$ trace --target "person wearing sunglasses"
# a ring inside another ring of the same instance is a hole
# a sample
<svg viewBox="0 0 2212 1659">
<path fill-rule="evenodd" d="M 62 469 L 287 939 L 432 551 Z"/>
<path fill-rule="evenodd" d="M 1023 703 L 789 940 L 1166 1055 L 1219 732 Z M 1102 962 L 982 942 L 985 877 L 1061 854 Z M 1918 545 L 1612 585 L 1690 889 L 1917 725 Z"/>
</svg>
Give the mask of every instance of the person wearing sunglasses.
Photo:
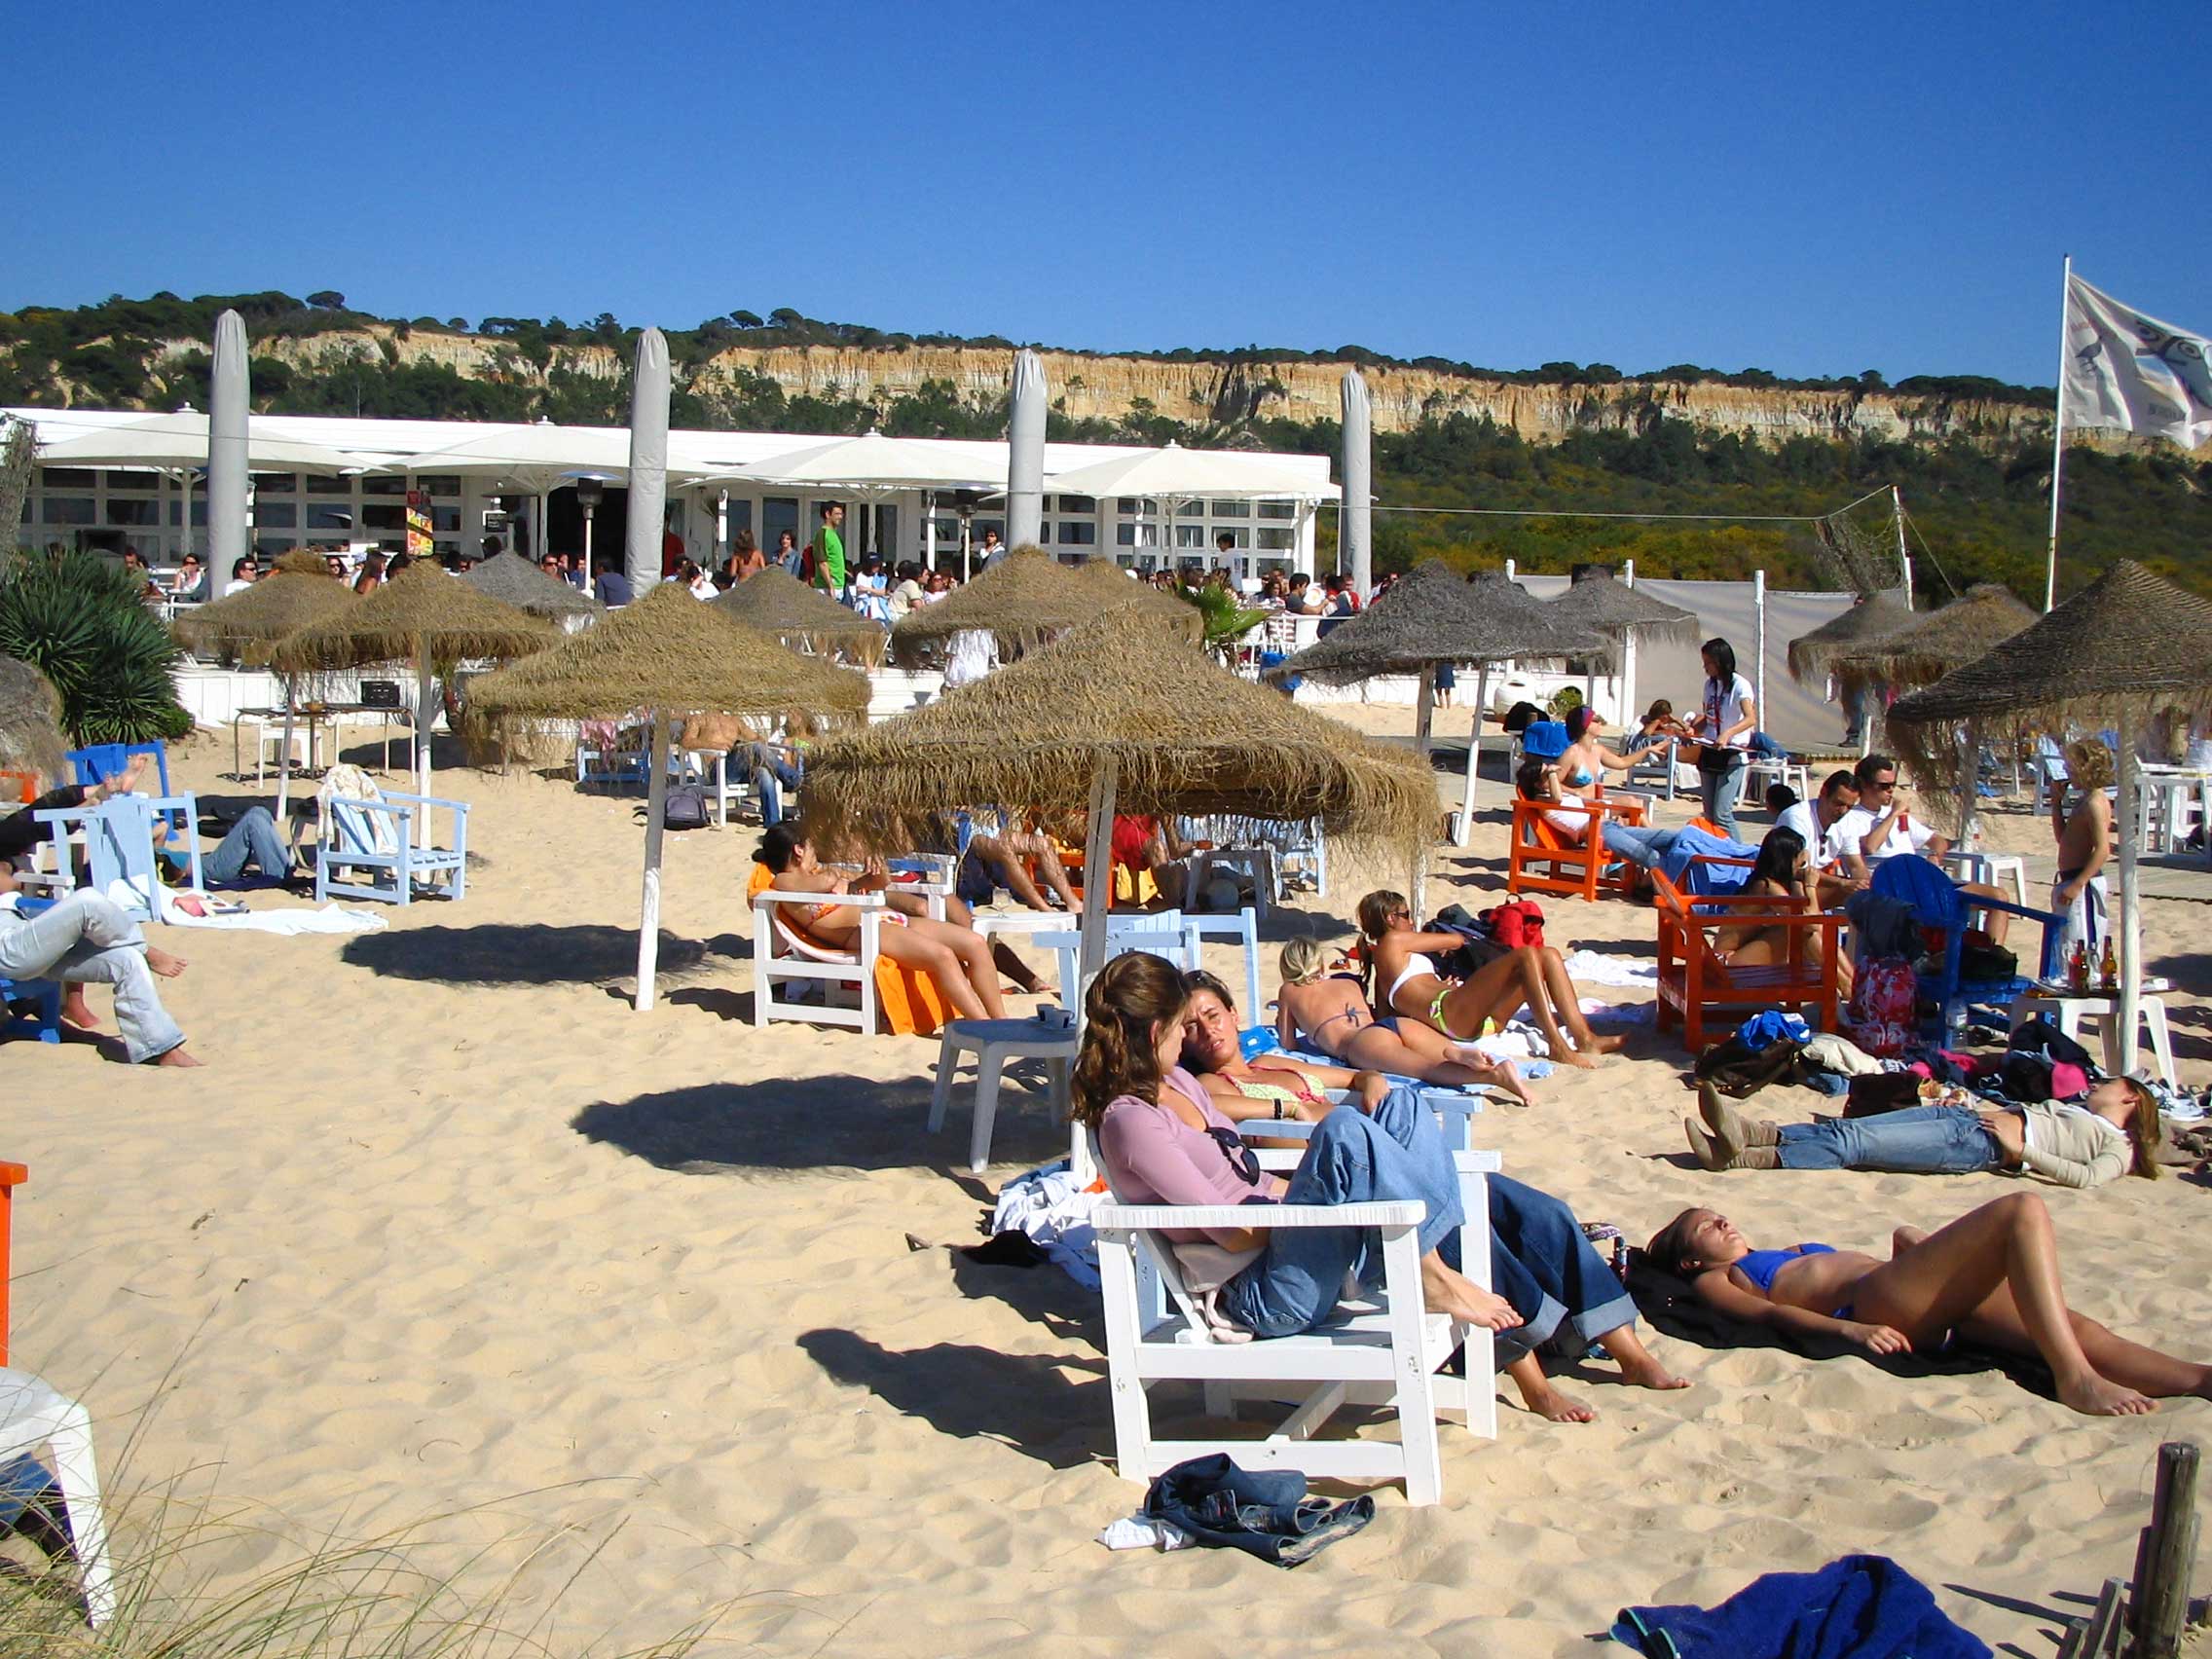
<svg viewBox="0 0 2212 1659">
<path fill-rule="evenodd" d="M 1636 1308 L 1564 1202 L 1499 1175 L 1487 1180 L 1489 1216 L 1463 1217 L 1456 1166 L 1419 1091 L 1371 1073 L 1357 1074 L 1358 1101 L 1335 1106 L 1307 1088 L 1289 1114 L 1315 1125 L 1301 1162 L 1286 1182 L 1261 1169 L 1231 1119 L 1183 1064 L 1192 993 L 1184 974 L 1155 955 L 1129 952 L 1108 964 L 1086 996 L 1086 1032 L 1071 1080 L 1074 1117 L 1093 1129 L 1114 1194 L 1124 1202 L 1249 1206 L 1250 1224 L 1168 1235 L 1196 1290 L 1231 1324 L 1263 1338 L 1298 1334 L 1329 1318 L 1348 1275 L 1366 1289 L 1381 1284 L 1382 1265 L 1379 1235 L 1368 1227 L 1268 1229 L 1265 1209 L 1275 1203 L 1332 1205 L 1418 1198 L 1426 1208 L 1418 1233 L 1424 1307 L 1495 1333 L 1497 1353 L 1531 1412 L 1557 1421 L 1589 1421 L 1596 1413 L 1551 1385 L 1539 1354 L 1550 1346 L 1578 1357 L 1595 1342 L 1619 1362 L 1623 1381 L 1655 1389 L 1686 1386 L 1646 1350 L 1635 1331 Z M 1457 1272 L 1457 1235 L 1462 1224 L 1489 1225 L 1494 1294 Z"/>
</svg>

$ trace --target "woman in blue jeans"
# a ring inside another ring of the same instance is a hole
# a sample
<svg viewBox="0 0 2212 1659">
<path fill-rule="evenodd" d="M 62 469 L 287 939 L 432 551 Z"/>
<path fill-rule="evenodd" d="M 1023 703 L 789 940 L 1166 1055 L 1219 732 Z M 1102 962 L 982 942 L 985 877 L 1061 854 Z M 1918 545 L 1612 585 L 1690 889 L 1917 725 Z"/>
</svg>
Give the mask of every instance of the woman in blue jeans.
<svg viewBox="0 0 2212 1659">
<path fill-rule="evenodd" d="M 1110 962 L 1086 997 L 1087 1029 L 1072 1080 L 1074 1116 L 1093 1127 L 1114 1192 L 1128 1202 L 1251 1206 L 1253 1224 L 1168 1235 L 1187 1264 L 1218 1285 L 1218 1310 L 1259 1337 L 1297 1334 L 1328 1318 L 1349 1274 L 1367 1288 L 1380 1283 L 1383 1263 L 1378 1232 L 1358 1227 L 1269 1230 L 1263 1207 L 1277 1203 L 1329 1205 L 1417 1199 L 1426 1208 L 1418 1235 L 1425 1306 L 1494 1332 L 1500 1356 L 1530 1410 L 1555 1421 L 1587 1421 L 1596 1414 L 1552 1386 L 1537 1350 L 1552 1344 L 1578 1358 L 1594 1342 L 1620 1363 L 1623 1381 L 1654 1388 L 1684 1387 L 1644 1348 L 1634 1328 L 1635 1308 L 1564 1203 L 1532 1188 L 1494 1175 L 1488 1180 L 1493 1294 L 1457 1272 L 1456 1233 L 1463 1222 L 1456 1170 L 1418 1091 L 1359 1073 L 1359 1104 L 1335 1106 L 1313 1094 L 1273 1103 L 1279 1114 L 1316 1124 L 1299 1166 L 1286 1183 L 1259 1169 L 1233 1123 L 1181 1064 L 1188 995 L 1183 975 L 1159 957 L 1133 952 Z"/>
<path fill-rule="evenodd" d="M 1561 835 L 1575 842 L 1585 841 L 1595 821 L 1606 852 L 1634 864 L 1646 873 L 1658 867 L 1674 849 L 1681 830 L 1627 824 L 1593 807 L 1582 807 L 1564 793 L 1558 766 L 1532 756 L 1523 761 L 1515 776 L 1522 797 L 1545 806 L 1544 821 Z"/>
</svg>

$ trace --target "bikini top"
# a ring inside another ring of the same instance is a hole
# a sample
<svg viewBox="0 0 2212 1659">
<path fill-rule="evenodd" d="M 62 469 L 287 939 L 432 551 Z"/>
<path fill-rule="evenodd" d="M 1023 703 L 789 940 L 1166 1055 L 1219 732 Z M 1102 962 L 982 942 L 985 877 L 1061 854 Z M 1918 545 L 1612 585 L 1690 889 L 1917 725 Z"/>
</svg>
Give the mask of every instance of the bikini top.
<svg viewBox="0 0 2212 1659">
<path fill-rule="evenodd" d="M 1835 1253 L 1832 1247 L 1824 1243 L 1806 1242 L 1792 1248 L 1751 1251 L 1734 1264 L 1761 1292 L 1771 1293 L 1773 1283 L 1780 1271 L 1788 1264 L 1812 1255 Z"/>
<path fill-rule="evenodd" d="M 1586 769 L 1579 769 L 1565 780 L 1568 787 L 1577 789 L 1587 787 L 1595 782 L 1595 775 Z"/>
</svg>

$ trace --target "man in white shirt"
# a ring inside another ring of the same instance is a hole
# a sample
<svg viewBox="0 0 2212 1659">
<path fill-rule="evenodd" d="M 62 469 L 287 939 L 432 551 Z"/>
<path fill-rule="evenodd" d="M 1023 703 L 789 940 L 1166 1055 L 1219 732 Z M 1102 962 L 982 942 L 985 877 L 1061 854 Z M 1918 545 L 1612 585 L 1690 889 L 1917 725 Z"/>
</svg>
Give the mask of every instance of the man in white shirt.
<svg viewBox="0 0 2212 1659">
<path fill-rule="evenodd" d="M 1831 832 L 1837 853 L 1851 878 L 1862 884 L 1870 879 L 1870 866 L 1896 856 L 1914 854 L 1938 862 L 1951 850 L 1952 840 L 1910 817 L 1897 798 L 1898 767 L 1894 757 L 1874 753 L 1862 758 L 1856 769 L 1861 804 L 1844 814 Z M 1983 928 L 1991 943 L 2002 946 L 2009 931 L 2010 913 L 1991 907 L 1983 912 Z M 1958 891 L 1971 898 L 2009 902 L 2006 895 L 1988 885 L 1960 882 Z"/>
<path fill-rule="evenodd" d="M 1825 780 L 1816 798 L 1792 804 L 1779 815 L 1776 828 L 1788 829 L 1801 838 L 1809 852 L 1817 873 L 1820 903 L 1825 909 L 1840 906 L 1863 882 L 1841 870 L 1836 832 L 1843 820 L 1851 814 L 1860 798 L 1856 776 L 1848 769 L 1837 769 Z"/>
</svg>

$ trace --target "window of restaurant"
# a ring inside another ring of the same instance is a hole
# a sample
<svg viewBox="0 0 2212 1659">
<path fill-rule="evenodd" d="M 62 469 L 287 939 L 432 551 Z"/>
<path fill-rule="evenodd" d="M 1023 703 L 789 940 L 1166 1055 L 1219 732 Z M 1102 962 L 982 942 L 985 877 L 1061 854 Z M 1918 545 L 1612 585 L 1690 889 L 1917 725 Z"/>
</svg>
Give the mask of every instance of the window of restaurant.
<svg viewBox="0 0 2212 1659">
<path fill-rule="evenodd" d="M 775 555 L 781 535 L 788 530 L 793 534 L 795 546 L 804 547 L 809 537 L 798 529 L 798 500 L 794 498 L 770 497 L 762 498 L 760 542 L 764 550 L 771 556 Z"/>
<path fill-rule="evenodd" d="M 1096 543 L 1096 525 L 1091 521 L 1070 519 L 1059 522 L 1057 539 L 1060 545 L 1089 546 Z"/>
</svg>

